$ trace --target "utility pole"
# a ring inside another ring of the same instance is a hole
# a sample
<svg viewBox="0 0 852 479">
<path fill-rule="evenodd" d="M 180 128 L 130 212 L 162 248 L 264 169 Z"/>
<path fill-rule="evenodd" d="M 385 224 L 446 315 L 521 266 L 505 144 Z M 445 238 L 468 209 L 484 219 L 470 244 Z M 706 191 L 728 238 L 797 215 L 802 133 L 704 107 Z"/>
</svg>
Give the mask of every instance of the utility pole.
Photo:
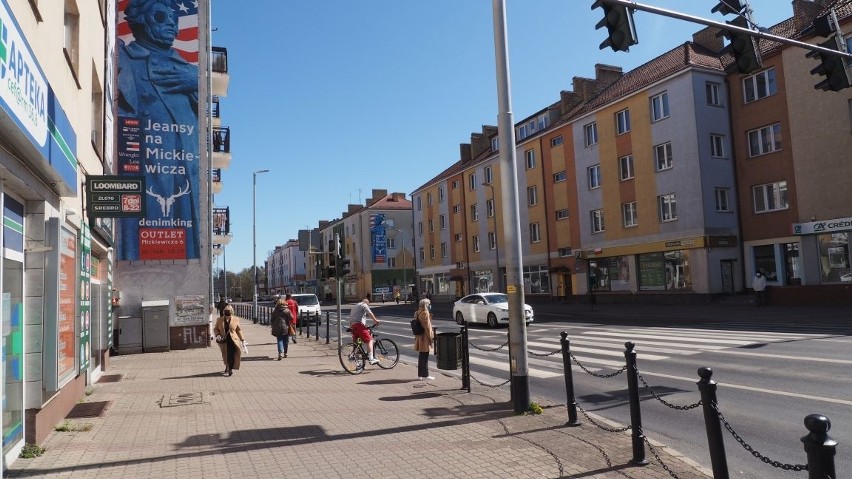
<svg viewBox="0 0 852 479">
<path fill-rule="evenodd" d="M 342 346 L 342 331 L 343 333 L 342 322 L 341 295 L 341 287 L 339 275 L 340 265 L 339 267 L 340 259 L 340 234 L 336 232 L 334 236 L 335 242 L 334 261 L 335 263 L 334 274 L 334 282 L 336 289 L 336 306 L 338 322 L 338 347 Z"/>
</svg>

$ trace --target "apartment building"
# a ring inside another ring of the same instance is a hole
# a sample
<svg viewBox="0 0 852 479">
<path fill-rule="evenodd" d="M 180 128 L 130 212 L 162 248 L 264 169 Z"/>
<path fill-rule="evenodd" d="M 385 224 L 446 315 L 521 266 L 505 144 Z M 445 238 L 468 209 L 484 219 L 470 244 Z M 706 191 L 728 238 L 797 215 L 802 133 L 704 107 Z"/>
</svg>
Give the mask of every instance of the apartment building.
<svg viewBox="0 0 852 479">
<path fill-rule="evenodd" d="M 292 239 L 283 245 L 277 246 L 270 256 L 266 260 L 266 270 L 267 284 L 265 289 L 271 295 L 306 292 L 307 268 L 307 252 L 300 250 L 299 240 Z"/>
<path fill-rule="evenodd" d="M 852 229 L 852 198 L 842 182 L 852 176 L 852 165 L 850 161 L 852 121 L 852 89 L 837 92 L 817 90 L 813 86 L 825 77 L 809 74 L 818 64 L 817 60 L 806 57 L 806 50 L 761 40 L 763 69 L 750 75 L 732 75 L 728 78 L 739 191 L 746 275 L 749 287 L 755 271 L 766 271 L 772 301 L 777 304 L 825 303 L 849 302 L 852 273 L 850 266 L 849 236 Z M 807 32 L 814 19 L 827 13 L 826 7 L 834 2 L 793 0 L 793 16 L 771 28 L 771 33 L 812 43 L 822 43 L 826 39 Z M 840 5 L 837 12 L 846 44 L 852 46 L 852 6 Z"/>
<path fill-rule="evenodd" d="M 410 291 L 409 282 L 413 282 L 415 270 L 415 261 L 411 244 L 412 238 L 412 204 L 403 193 L 389 193 L 385 190 L 374 189 L 364 205 L 350 204 L 347 211 L 338 219 L 320 223 L 319 232 L 326 257 L 324 262 L 326 274 L 321 297 L 330 299 L 339 297 L 336 281 L 327 274 L 329 266 L 335 265 L 334 253 L 337 249 L 336 238 L 339 243 L 339 254 L 348 261 L 348 273 L 336 272 L 341 281 L 340 296 L 347 300 L 356 300 L 368 293 L 372 293 L 379 302 L 383 296 L 388 301 L 397 290 L 406 293 Z"/>
</svg>

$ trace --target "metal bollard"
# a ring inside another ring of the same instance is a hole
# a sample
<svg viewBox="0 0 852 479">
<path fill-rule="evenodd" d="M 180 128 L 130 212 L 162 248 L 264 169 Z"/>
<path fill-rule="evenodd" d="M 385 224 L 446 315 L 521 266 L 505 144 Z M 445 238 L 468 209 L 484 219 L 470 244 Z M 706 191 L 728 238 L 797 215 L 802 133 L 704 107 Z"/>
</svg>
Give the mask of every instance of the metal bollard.
<svg viewBox="0 0 852 479">
<path fill-rule="evenodd" d="M 466 389 L 469 394 L 471 392 L 470 373 L 468 334 L 468 329 L 465 322 L 461 328 L 462 352 L 462 389 Z"/>
<path fill-rule="evenodd" d="M 578 421 L 577 410 L 577 404 L 575 398 L 573 382 L 573 375 L 570 354 L 570 341 L 567 337 L 568 333 L 564 331 L 560 333 L 561 339 L 563 362 L 564 375 L 567 401 L 567 407 L 569 419 L 566 425 L 572 427 L 579 426 L 582 424 Z"/>
<path fill-rule="evenodd" d="M 317 312 L 315 315 L 316 323 L 315 341 L 319 341 L 319 331 L 321 320 L 321 313 Z"/>
<path fill-rule="evenodd" d="M 305 314 L 300 312 L 299 316 L 300 318 L 298 330 L 298 335 L 302 337 L 303 332 L 303 328 L 305 321 Z"/>
<path fill-rule="evenodd" d="M 837 442 L 827 434 L 831 427 L 831 421 L 826 417 L 819 414 L 810 414 L 804 420 L 804 424 L 809 433 L 801 438 L 807 455 L 808 473 L 808 478 L 813 479 L 836 478 L 834 459 Z"/>
<path fill-rule="evenodd" d="M 713 406 L 716 404 L 716 391 L 717 387 L 716 382 L 711 379 L 712 375 L 712 368 L 703 367 L 698 370 L 698 375 L 702 378 L 697 383 L 700 392 L 703 409 L 712 469 L 714 479 L 729 479 L 721 422 L 718 413 Z"/>
<path fill-rule="evenodd" d="M 326 312 L 326 344 L 330 344 L 330 312 Z"/>
<path fill-rule="evenodd" d="M 631 424 L 633 457 L 628 463 L 635 465 L 646 465 L 650 463 L 645 456 L 645 446 L 644 441 L 645 437 L 642 431 L 642 426 L 638 386 L 638 371 L 636 367 L 636 353 L 634 350 L 635 344 L 632 342 L 625 342 L 625 354 L 627 369 L 627 375 Z"/>
</svg>

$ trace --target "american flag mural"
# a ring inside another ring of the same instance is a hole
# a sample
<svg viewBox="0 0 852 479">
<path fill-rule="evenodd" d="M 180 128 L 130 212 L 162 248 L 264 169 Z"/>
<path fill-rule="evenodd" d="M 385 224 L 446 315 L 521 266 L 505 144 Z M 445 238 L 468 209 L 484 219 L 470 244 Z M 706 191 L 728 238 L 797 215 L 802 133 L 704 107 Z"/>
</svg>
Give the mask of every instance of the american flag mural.
<svg viewBox="0 0 852 479">
<path fill-rule="evenodd" d="M 179 15 L 178 32 L 173 47 L 188 63 L 198 64 L 199 56 L 199 29 L 198 14 L 199 0 L 173 0 Z M 133 38 L 130 28 L 125 19 L 124 10 L 130 0 L 118 0 L 117 31 L 118 38 L 126 43 L 132 42 Z"/>
</svg>

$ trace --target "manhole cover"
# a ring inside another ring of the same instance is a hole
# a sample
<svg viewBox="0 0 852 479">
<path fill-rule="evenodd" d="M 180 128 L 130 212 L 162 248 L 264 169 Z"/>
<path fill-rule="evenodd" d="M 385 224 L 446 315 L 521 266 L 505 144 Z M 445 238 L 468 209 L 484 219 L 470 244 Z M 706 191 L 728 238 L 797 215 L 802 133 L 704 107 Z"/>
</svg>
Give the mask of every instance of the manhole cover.
<svg viewBox="0 0 852 479">
<path fill-rule="evenodd" d="M 122 379 L 122 375 L 120 374 L 112 374 L 110 375 L 104 375 L 96 382 L 101 383 L 113 383 L 118 382 Z"/>
<path fill-rule="evenodd" d="M 173 394 L 168 396 L 164 396 L 160 403 L 161 408 L 166 407 L 171 407 L 203 404 L 203 393 L 199 392 L 195 392 L 191 393 L 187 393 Z"/>
<path fill-rule="evenodd" d="M 111 401 L 98 401 L 100 402 L 77 403 L 66 416 L 67 419 L 84 418 L 94 418 L 103 416 L 104 413 L 111 403 Z"/>
</svg>

